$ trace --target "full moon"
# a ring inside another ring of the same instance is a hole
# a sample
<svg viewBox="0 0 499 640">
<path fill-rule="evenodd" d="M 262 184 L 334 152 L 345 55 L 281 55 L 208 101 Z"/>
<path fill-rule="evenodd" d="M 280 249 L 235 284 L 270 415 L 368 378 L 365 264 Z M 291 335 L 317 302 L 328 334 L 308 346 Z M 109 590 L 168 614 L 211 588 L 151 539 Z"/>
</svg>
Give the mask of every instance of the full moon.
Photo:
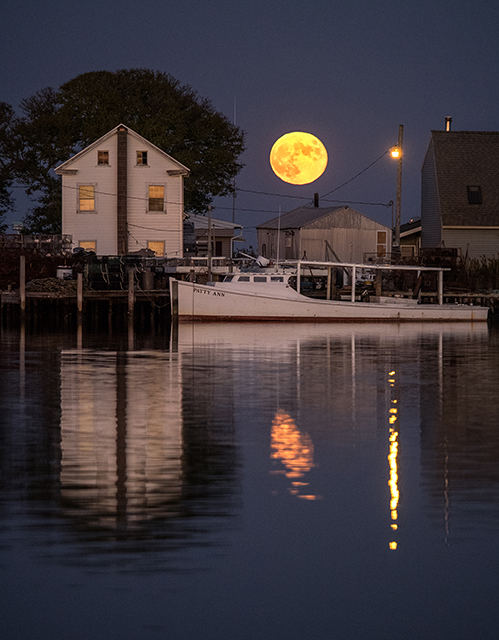
<svg viewBox="0 0 499 640">
<path fill-rule="evenodd" d="M 292 132 L 284 135 L 275 142 L 270 153 L 270 164 L 275 174 L 282 180 L 288 183 L 299 185 L 308 184 L 319 178 L 326 169 L 328 158 L 327 152 L 323 144 L 318 138 L 311 134 L 303 132 Z"/>
</svg>

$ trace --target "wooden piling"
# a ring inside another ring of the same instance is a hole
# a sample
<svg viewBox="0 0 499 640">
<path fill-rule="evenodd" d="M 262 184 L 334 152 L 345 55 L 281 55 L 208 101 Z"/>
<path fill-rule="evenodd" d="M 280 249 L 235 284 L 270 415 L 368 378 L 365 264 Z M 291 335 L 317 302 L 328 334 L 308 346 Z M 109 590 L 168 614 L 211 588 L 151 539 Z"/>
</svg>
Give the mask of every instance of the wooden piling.
<svg viewBox="0 0 499 640">
<path fill-rule="evenodd" d="M 128 314 L 129 318 L 133 319 L 135 298 L 134 291 L 134 280 L 135 270 L 133 267 L 128 270 Z"/>
<path fill-rule="evenodd" d="M 24 322 L 25 317 L 26 305 L 26 275 L 25 260 L 25 256 L 21 255 L 20 258 L 20 305 L 21 317 Z"/>
</svg>

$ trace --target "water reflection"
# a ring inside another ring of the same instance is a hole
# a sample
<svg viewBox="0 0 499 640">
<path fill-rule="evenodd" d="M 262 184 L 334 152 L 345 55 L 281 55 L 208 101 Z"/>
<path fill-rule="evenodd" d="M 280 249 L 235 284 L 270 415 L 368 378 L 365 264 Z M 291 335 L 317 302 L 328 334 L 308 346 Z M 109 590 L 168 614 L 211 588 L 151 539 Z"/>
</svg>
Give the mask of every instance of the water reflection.
<svg viewBox="0 0 499 640">
<path fill-rule="evenodd" d="M 314 446 L 309 434 L 301 433 L 291 416 L 280 409 L 273 418 L 271 437 L 271 458 L 275 464 L 279 463 L 280 469 L 274 469 L 271 473 L 277 475 L 282 473 L 290 482 L 288 492 L 302 499 L 314 500 L 319 498 L 308 490 L 309 482 L 305 481 L 306 474 L 315 466 L 313 461 L 314 451 Z"/>
<path fill-rule="evenodd" d="M 499 402 L 493 387 L 499 364 L 496 335 L 483 325 L 404 325 L 387 327 L 380 325 L 305 326 L 301 325 L 231 325 L 180 325 L 178 335 L 179 349 L 215 350 L 226 363 L 237 361 L 249 376 L 254 404 L 261 402 L 264 407 L 286 407 L 273 412 L 268 420 L 271 442 L 272 475 L 283 475 L 289 482 L 287 492 L 297 496 L 329 497 L 330 487 L 320 481 L 328 474 L 321 461 L 323 443 L 336 447 L 372 447 L 385 462 L 386 504 L 389 508 L 389 549 L 398 549 L 401 518 L 410 507 L 403 495 L 414 491 L 414 482 L 421 482 L 430 500 L 426 509 L 436 526 L 443 520 L 443 530 L 447 543 L 450 535 L 450 510 L 460 503 L 460 517 L 465 515 L 464 504 L 474 504 L 473 483 L 479 487 L 493 479 L 493 483 L 479 499 L 483 502 L 490 501 L 496 511 L 499 504 L 499 478 L 494 451 L 499 436 L 494 431 Z M 417 480 L 406 464 L 415 457 L 419 462 Z M 311 471 L 322 489 L 310 491 Z M 237 388 L 237 379 L 228 386 Z M 485 413 L 477 407 L 487 407 Z"/>
<path fill-rule="evenodd" d="M 144 521 L 164 517 L 178 516 L 182 490 L 182 414 L 177 362 L 161 353 L 121 353 L 65 352 L 61 355 L 61 495 L 65 513 L 85 520 L 88 524 L 126 531 L 138 530 Z"/>
<path fill-rule="evenodd" d="M 118 345 L 84 335 L 42 336 L 2 333 L 0 408 L 8 420 L 1 434 L 0 464 L 5 505 L 37 504 L 49 523 L 40 527 L 39 538 L 47 528 L 79 541 L 72 555 L 107 562 L 119 551 L 144 559 L 146 551 L 154 551 L 164 561 L 170 551 L 217 543 L 242 509 L 241 445 L 253 439 L 265 462 L 244 470 L 248 476 L 260 469 L 267 492 L 281 502 L 289 494 L 304 503 L 322 498 L 314 507 L 329 515 L 339 486 L 345 494 L 346 509 L 356 510 L 372 484 L 377 487 L 372 517 L 378 518 L 385 537 L 379 546 L 399 548 L 401 531 L 416 501 L 408 499 L 420 490 L 424 511 L 446 545 L 470 534 L 479 522 L 496 527 L 499 503 L 499 435 L 496 429 L 499 401 L 495 388 L 499 365 L 497 340 L 484 326 L 415 326 L 347 325 L 179 325 L 173 347 L 124 335 Z"/>
</svg>

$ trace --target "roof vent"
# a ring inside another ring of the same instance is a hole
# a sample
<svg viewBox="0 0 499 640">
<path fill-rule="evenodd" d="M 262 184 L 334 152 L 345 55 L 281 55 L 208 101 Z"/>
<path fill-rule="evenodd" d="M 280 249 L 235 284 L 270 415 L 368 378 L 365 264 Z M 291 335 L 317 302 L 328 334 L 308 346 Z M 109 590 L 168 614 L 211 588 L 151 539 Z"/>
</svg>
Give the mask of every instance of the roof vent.
<svg viewBox="0 0 499 640">
<path fill-rule="evenodd" d="M 445 131 L 451 131 L 451 127 L 452 117 L 450 116 L 446 116 L 445 119 Z"/>
</svg>

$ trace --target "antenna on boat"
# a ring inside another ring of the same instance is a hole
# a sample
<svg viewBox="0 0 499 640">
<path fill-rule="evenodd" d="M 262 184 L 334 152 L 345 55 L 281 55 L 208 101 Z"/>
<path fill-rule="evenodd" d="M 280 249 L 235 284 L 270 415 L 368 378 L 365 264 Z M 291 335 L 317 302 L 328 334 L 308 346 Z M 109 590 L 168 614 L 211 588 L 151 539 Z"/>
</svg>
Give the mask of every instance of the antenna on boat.
<svg viewBox="0 0 499 640">
<path fill-rule="evenodd" d="M 279 260 L 280 240 L 280 225 L 281 207 L 279 205 L 278 225 L 277 242 L 277 246 L 276 267 L 276 272 L 278 269 Z"/>
</svg>

